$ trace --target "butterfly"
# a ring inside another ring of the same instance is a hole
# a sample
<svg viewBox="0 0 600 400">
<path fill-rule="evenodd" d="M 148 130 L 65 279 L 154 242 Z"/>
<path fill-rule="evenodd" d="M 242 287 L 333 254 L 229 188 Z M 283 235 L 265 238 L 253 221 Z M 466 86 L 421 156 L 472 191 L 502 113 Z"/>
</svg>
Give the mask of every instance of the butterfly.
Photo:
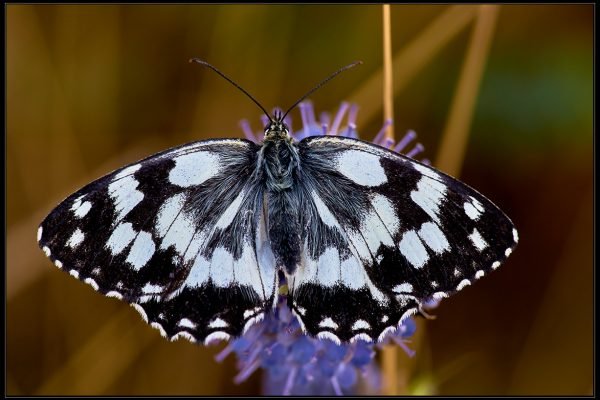
<svg viewBox="0 0 600 400">
<path fill-rule="evenodd" d="M 341 136 L 311 136 L 296 142 L 284 120 L 286 112 L 269 116 L 261 143 L 240 139 L 212 139 L 190 143 L 155 154 L 106 175 L 70 195 L 45 218 L 37 232 L 38 245 L 56 266 L 108 296 L 130 303 L 146 321 L 169 339 L 185 338 L 194 342 L 208 343 L 240 336 L 269 313 L 277 302 L 282 276 L 287 284 L 287 303 L 308 335 L 339 342 L 380 341 L 408 317 L 421 312 L 426 300 L 446 298 L 498 267 L 511 253 L 519 240 L 517 231 L 508 217 L 488 199 L 465 184 L 425 164 L 369 142 Z M 208 66 L 239 87 L 211 65 L 193 59 Z M 239 88 L 264 110 L 247 92 Z"/>
</svg>

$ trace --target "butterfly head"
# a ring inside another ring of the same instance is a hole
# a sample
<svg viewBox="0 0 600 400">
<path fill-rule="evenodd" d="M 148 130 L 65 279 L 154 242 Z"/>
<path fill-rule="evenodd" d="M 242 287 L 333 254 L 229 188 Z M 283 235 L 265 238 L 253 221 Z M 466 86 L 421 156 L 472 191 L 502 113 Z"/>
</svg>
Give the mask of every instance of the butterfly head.
<svg viewBox="0 0 600 400">
<path fill-rule="evenodd" d="M 289 128 L 285 122 L 283 121 L 283 117 L 280 113 L 276 113 L 270 120 L 264 131 L 265 139 L 285 138 L 289 137 Z"/>
</svg>

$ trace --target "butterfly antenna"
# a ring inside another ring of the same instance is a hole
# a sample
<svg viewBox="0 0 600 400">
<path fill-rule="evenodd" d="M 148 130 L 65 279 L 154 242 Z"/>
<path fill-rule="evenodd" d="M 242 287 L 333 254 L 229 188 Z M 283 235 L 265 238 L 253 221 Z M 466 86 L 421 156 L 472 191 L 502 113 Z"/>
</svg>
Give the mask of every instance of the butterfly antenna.
<svg viewBox="0 0 600 400">
<path fill-rule="evenodd" d="M 197 58 L 193 58 L 189 60 L 190 63 L 194 62 L 202 65 L 211 69 L 233 85 L 242 92 L 256 104 L 265 114 L 272 123 L 273 121 L 270 115 L 262 105 L 251 95 L 244 89 L 223 73 L 215 67 L 207 62 Z M 337 71 L 340 72 L 342 71 Z"/>
<path fill-rule="evenodd" d="M 341 68 L 319 83 L 303 96 L 298 100 L 286 111 L 281 120 L 293 109 L 301 102 L 332 79 L 339 74 L 344 71 L 352 68 L 358 65 L 362 64 L 362 61 L 357 61 L 352 63 Z"/>
</svg>

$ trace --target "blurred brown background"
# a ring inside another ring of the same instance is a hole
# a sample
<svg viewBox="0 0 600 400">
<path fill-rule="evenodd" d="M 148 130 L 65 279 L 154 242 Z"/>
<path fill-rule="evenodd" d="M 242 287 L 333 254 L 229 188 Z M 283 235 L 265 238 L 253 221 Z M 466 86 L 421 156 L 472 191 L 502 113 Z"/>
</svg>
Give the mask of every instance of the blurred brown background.
<svg viewBox="0 0 600 400">
<path fill-rule="evenodd" d="M 190 57 L 201 57 L 223 70 L 269 108 L 291 104 L 310 87 L 337 68 L 359 58 L 364 65 L 340 77 L 311 97 L 319 111 L 332 111 L 343 100 L 355 100 L 362 106 L 358 116 L 360 136 L 370 140 L 382 124 L 381 95 L 382 41 L 381 6 L 261 5 L 11 5 L 7 6 L 7 366 L 7 394 L 260 394 L 259 373 L 238 387 L 231 382 L 236 372 L 233 355 L 220 365 L 212 358 L 223 346 L 202 348 L 186 342 L 167 343 L 122 302 L 104 297 L 52 266 L 35 244 L 36 226 L 59 201 L 86 183 L 118 167 L 168 147 L 211 137 L 241 137 L 238 120 L 248 118 L 258 130 L 260 113 L 253 103 L 212 72 L 187 62 Z M 405 393 L 493 395 L 538 394 L 592 394 L 592 327 L 592 128 L 593 5 L 501 5 L 473 114 L 461 179 L 489 197 L 510 216 L 520 231 L 520 245 L 505 266 L 440 305 L 435 321 L 419 321 L 413 361 L 400 353 L 401 374 L 406 380 Z M 473 30 L 477 6 L 392 5 L 396 137 L 409 129 L 416 130 L 429 158 L 435 162 Z M 292 115 L 297 128 L 300 113 Z"/>
</svg>

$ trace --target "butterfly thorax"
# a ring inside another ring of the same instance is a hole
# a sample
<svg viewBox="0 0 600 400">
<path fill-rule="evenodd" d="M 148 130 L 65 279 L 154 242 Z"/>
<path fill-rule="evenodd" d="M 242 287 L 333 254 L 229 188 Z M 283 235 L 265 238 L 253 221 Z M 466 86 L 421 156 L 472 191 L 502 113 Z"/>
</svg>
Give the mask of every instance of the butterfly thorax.
<svg viewBox="0 0 600 400">
<path fill-rule="evenodd" d="M 287 126 L 280 121 L 276 120 L 265 129 L 265 135 L 259 155 L 259 163 L 258 167 L 264 178 L 268 208 L 268 230 L 270 243 L 277 262 L 278 266 L 284 268 L 289 275 L 295 271 L 300 260 L 300 207 L 297 189 L 297 173 L 300 166 L 300 160 L 297 146 L 294 142 L 293 138 L 289 135 Z"/>
<path fill-rule="evenodd" d="M 273 121 L 265 130 L 265 135 L 259 158 L 260 166 L 266 177 L 267 191 L 279 192 L 289 190 L 293 187 L 295 172 L 299 165 L 299 156 L 297 148 L 292 137 L 289 135 L 287 126 L 279 121 Z"/>
</svg>

